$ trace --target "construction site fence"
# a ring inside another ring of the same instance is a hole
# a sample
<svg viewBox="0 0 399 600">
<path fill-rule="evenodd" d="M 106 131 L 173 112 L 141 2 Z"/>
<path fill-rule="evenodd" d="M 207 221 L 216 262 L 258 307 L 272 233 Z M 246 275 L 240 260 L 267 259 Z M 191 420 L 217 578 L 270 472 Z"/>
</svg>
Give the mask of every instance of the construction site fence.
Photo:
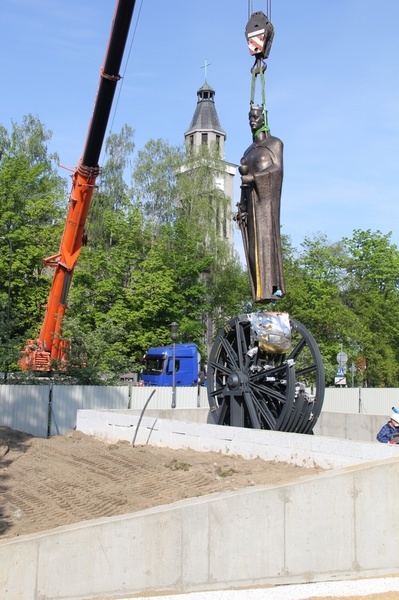
<svg viewBox="0 0 399 600">
<path fill-rule="evenodd" d="M 0 385 L 0 426 L 4 426 L 40 437 L 49 437 L 55 435 L 63 435 L 69 430 L 73 430 L 76 426 L 77 410 L 82 409 L 91 409 L 142 410 L 155 389 L 147 408 L 156 409 L 171 408 L 173 389 L 169 387 L 141 387 L 133 384 L 112 386 L 96 386 L 58 385 L 50 383 L 45 385 Z M 363 414 L 389 416 L 393 406 L 399 407 L 399 388 L 326 388 L 323 408 L 323 412 L 353 414 Z M 176 408 L 208 408 L 208 400 L 206 387 L 175 387 Z"/>
</svg>

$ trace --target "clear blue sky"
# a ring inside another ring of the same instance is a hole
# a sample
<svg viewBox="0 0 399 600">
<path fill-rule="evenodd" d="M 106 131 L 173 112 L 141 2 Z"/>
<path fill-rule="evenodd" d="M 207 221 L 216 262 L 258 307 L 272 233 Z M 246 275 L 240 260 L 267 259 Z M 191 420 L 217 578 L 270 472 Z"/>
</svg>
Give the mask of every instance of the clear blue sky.
<svg viewBox="0 0 399 600">
<path fill-rule="evenodd" d="M 350 235 L 355 228 L 393 232 L 393 241 L 399 245 L 399 0 L 272 0 L 271 19 L 276 32 L 266 71 L 270 132 L 283 140 L 285 168 L 282 202 L 282 230 L 298 247 L 305 237 L 322 232 L 333 242 Z M 136 148 L 140 149 L 151 138 L 161 137 L 173 145 L 182 143 L 196 106 L 196 92 L 204 81 L 204 60 L 209 61 L 208 82 L 216 91 L 216 106 L 222 127 L 227 131 L 226 160 L 237 164 L 251 140 L 247 117 L 250 97 L 250 68 L 253 62 L 247 49 L 244 32 L 248 17 L 248 0 L 142 0 L 138 0 L 128 45 L 133 41 L 129 59 L 122 67 L 124 78 L 111 129 L 117 132 L 125 122 L 135 129 Z M 24 114 L 35 114 L 53 134 L 51 150 L 58 152 L 62 164 L 75 167 L 82 152 L 115 8 L 115 0 L 0 0 L 1 91 L 0 123 L 10 129 L 11 119 L 20 123 Z M 253 0 L 253 11 L 266 10 L 266 0 Z M 236 196 L 238 202 L 239 180 L 237 175 Z"/>
</svg>

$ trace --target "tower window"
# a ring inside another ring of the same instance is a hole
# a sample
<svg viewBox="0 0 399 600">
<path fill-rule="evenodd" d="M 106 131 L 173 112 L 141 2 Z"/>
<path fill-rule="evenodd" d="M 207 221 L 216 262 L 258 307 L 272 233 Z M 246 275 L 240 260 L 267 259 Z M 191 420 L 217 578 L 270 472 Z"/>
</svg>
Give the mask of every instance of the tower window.
<svg viewBox="0 0 399 600">
<path fill-rule="evenodd" d="M 201 143 L 204 145 L 207 145 L 208 141 L 208 134 L 206 133 L 202 133 L 201 139 Z"/>
<path fill-rule="evenodd" d="M 216 135 L 216 144 L 217 148 L 220 148 L 220 135 Z"/>
</svg>

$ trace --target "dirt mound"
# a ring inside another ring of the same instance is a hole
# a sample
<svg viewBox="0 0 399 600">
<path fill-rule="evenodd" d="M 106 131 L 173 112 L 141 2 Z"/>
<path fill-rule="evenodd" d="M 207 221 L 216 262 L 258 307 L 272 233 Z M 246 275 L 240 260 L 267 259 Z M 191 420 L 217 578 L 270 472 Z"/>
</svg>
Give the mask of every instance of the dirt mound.
<svg viewBox="0 0 399 600">
<path fill-rule="evenodd" d="M 213 452 L 202 453 L 189 450 L 176 450 L 146 446 L 133 447 L 127 442 L 109 444 L 75 431 L 69 431 L 63 436 L 55 436 L 49 439 L 38 438 L 0 426 L 0 539 L 33 533 L 86 520 L 129 513 L 159 505 L 168 504 L 185 498 L 238 489 L 249 486 L 287 482 L 308 474 L 317 473 L 319 469 L 303 468 L 284 463 L 268 462 L 260 459 L 248 460 L 235 456 L 229 456 Z"/>
</svg>

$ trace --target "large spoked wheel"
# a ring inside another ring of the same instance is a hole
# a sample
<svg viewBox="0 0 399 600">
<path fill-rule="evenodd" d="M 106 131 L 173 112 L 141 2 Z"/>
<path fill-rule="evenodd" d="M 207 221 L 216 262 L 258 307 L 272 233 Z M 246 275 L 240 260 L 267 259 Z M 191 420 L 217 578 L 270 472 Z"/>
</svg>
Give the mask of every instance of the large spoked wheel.
<svg viewBox="0 0 399 600">
<path fill-rule="evenodd" d="M 324 396 L 325 378 L 321 355 L 313 337 L 303 325 L 293 319 L 289 319 L 292 341 L 290 349 L 285 354 L 266 352 L 254 340 L 249 315 L 242 315 L 231 320 L 216 337 L 210 356 L 208 366 L 208 398 L 212 419 L 216 424 L 299 433 L 311 433 L 321 412 Z"/>
</svg>

